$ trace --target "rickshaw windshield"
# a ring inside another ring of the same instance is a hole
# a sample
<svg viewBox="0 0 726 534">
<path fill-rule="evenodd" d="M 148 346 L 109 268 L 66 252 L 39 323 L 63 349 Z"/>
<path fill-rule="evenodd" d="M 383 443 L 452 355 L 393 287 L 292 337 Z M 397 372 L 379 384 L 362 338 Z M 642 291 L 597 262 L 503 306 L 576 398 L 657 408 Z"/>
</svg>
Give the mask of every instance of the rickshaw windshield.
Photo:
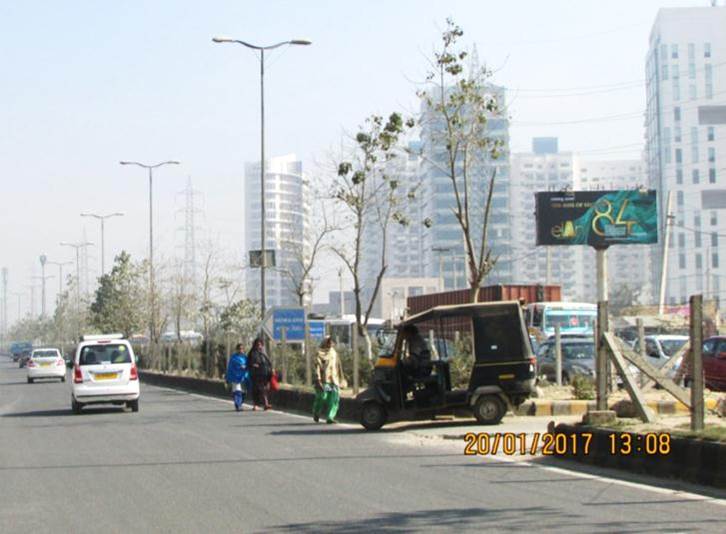
<svg viewBox="0 0 726 534">
<path fill-rule="evenodd" d="M 384 358 L 388 358 L 392 357 L 394 351 L 396 338 L 396 331 L 387 331 L 381 329 L 376 332 L 376 339 L 378 346 L 378 357 Z"/>
</svg>

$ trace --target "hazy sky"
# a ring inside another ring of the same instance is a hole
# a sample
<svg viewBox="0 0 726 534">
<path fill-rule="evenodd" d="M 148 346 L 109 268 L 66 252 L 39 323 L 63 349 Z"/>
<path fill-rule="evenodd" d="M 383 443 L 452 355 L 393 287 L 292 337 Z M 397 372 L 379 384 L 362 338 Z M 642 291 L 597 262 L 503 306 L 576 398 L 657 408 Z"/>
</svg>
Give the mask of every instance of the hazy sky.
<svg viewBox="0 0 726 534">
<path fill-rule="evenodd" d="M 38 257 L 43 251 L 53 260 L 72 260 L 72 252 L 57 243 L 82 239 L 84 228 L 88 239 L 99 244 L 98 223 L 79 217 L 81 211 L 124 211 L 127 216 L 107 222 L 107 266 L 121 248 L 140 258 L 148 248 L 148 181 L 142 169 L 118 166 L 120 158 L 151 162 L 177 158 L 183 165 L 161 169 L 155 179 L 155 225 L 159 254 L 168 258 L 182 253 L 182 199 L 179 195 L 189 175 L 204 198 L 204 216 L 198 221 L 205 235 L 219 243 L 233 260 L 243 258 L 243 166 L 259 155 L 259 64 L 251 51 L 238 46 L 212 44 L 211 36 L 224 35 L 264 44 L 300 37 L 312 40 L 313 46 L 284 48 L 268 55 L 266 85 L 268 155 L 296 152 L 309 170 L 369 113 L 417 109 L 415 93 L 447 15 L 463 25 L 466 41 L 478 46 L 480 59 L 496 70 L 495 82 L 509 88 L 512 150 L 527 150 L 533 135 L 559 136 L 561 150 L 578 150 L 601 159 L 639 157 L 643 138 L 644 60 L 651 25 L 659 7 L 709 5 L 709 1 L 558 0 L 379 1 L 167 0 L 121 2 L 0 0 L 0 177 L 2 187 L 0 265 L 9 267 L 9 292 L 28 292 L 32 276 L 40 273 Z M 92 252 L 91 267 L 100 272 L 99 250 Z M 53 302 L 58 280 L 49 281 L 49 304 Z M 10 297 L 9 320 L 15 320 L 17 300 Z M 327 299 L 324 286 L 314 299 Z"/>
</svg>

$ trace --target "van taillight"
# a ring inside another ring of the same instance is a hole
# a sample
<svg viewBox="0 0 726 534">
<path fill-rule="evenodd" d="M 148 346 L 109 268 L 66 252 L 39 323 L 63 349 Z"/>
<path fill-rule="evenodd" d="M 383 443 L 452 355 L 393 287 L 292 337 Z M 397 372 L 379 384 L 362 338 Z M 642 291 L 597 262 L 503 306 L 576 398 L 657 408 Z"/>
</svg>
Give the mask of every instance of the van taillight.
<svg viewBox="0 0 726 534">
<path fill-rule="evenodd" d="M 130 380 L 137 380 L 138 378 L 138 373 L 137 368 L 135 364 L 132 364 L 130 371 Z"/>
<path fill-rule="evenodd" d="M 83 382 L 83 378 L 81 370 L 79 366 L 75 364 L 74 369 L 74 383 L 81 383 Z"/>
</svg>

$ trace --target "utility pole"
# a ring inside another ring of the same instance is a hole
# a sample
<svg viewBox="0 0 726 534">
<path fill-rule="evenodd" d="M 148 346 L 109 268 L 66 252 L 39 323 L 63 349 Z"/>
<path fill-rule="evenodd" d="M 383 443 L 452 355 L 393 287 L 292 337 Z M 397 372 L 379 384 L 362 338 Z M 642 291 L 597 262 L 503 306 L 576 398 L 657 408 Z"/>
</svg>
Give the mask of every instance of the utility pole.
<svg viewBox="0 0 726 534">
<path fill-rule="evenodd" d="M 150 326 L 149 324 L 150 331 L 149 335 L 150 343 L 152 347 L 156 341 L 156 327 L 155 316 L 156 318 L 155 299 L 154 268 L 153 257 L 154 248 L 153 247 L 153 170 L 165 165 L 179 165 L 179 162 L 175 160 L 170 160 L 151 165 L 133 161 L 120 161 L 120 165 L 134 165 L 148 170 L 149 188 L 149 264 Z M 153 358 L 153 347 L 152 350 L 151 348 Z"/>
<path fill-rule="evenodd" d="M 338 268 L 339 285 L 340 305 L 340 314 L 341 320 L 345 313 L 345 307 L 343 289 L 343 272 L 342 268 Z"/>
<path fill-rule="evenodd" d="M 41 266 L 41 277 L 42 285 L 41 316 L 44 317 L 46 316 L 46 284 L 45 267 L 47 260 L 47 256 L 43 253 L 39 258 Z"/>
<path fill-rule="evenodd" d="M 546 268 L 545 285 L 551 285 L 551 271 L 552 255 L 551 246 L 546 246 Z"/>
<path fill-rule="evenodd" d="M 439 254 L 439 284 L 441 292 L 445 291 L 445 282 L 443 272 L 444 260 L 443 253 L 449 252 L 452 250 L 447 247 L 434 247 L 430 250 Z"/>
<path fill-rule="evenodd" d="M 30 290 L 30 302 L 29 317 L 31 317 L 32 318 L 35 314 L 35 292 L 36 286 L 32 284 L 29 284 L 25 286 L 25 287 Z"/>
<path fill-rule="evenodd" d="M 61 242 L 60 245 L 65 246 L 71 247 L 75 249 L 76 257 L 76 310 L 79 318 L 80 316 L 80 249 L 93 245 L 93 243 L 89 242 L 70 243 L 66 242 Z M 80 331 L 76 333 L 80 335 Z M 80 330 L 80 324 L 78 326 Z"/>
<path fill-rule="evenodd" d="M 108 214 L 104 215 L 100 215 L 95 213 L 81 213 L 81 217 L 91 217 L 96 219 L 100 221 L 101 233 L 101 276 L 105 275 L 105 220 L 113 217 L 124 216 L 124 213 L 120 212 L 117 212 Z"/>
<path fill-rule="evenodd" d="M 54 277 L 51 275 L 43 275 L 41 276 L 34 276 L 33 279 L 41 281 L 42 297 L 41 306 L 41 317 L 45 317 L 46 315 L 45 297 L 46 293 L 46 280 Z"/>
<path fill-rule="evenodd" d="M 1 273 L 2 271 L 2 286 L 3 290 L 2 303 L 2 346 L 4 347 L 5 342 L 5 338 L 7 334 L 8 323 L 7 308 L 7 299 L 8 269 L 7 267 L 3 267 Z"/>
<path fill-rule="evenodd" d="M 663 316 L 664 312 L 665 297 L 667 281 L 667 270 L 668 262 L 669 242 L 672 224 L 674 217 L 671 212 L 672 204 L 672 192 L 669 190 L 667 197 L 666 211 L 665 232 L 662 259 L 662 267 L 660 284 L 659 305 L 659 316 Z"/>
<path fill-rule="evenodd" d="M 65 262 L 61 262 L 47 261 L 47 263 L 51 265 L 55 265 L 59 267 L 59 285 L 58 296 L 60 297 L 63 291 L 63 266 L 67 265 L 71 265 L 74 263 L 71 261 Z"/>
</svg>

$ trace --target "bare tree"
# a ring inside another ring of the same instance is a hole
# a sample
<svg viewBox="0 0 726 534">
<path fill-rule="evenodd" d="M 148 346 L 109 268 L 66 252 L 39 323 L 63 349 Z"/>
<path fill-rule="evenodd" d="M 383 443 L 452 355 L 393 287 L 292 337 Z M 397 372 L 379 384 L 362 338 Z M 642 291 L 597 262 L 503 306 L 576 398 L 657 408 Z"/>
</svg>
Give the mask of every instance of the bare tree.
<svg viewBox="0 0 726 534">
<path fill-rule="evenodd" d="M 487 127 L 491 117 L 502 116 L 496 92 L 489 82 L 491 71 L 478 66 L 474 60 L 467 73 L 464 62 L 469 54 L 459 43 L 464 31 L 451 20 L 447 19 L 447 26 L 442 35 L 442 47 L 435 52 L 431 61 L 431 70 L 427 75 L 428 89 L 417 92 L 424 102 L 423 120 L 442 125 L 431 127 L 433 145 L 445 149 L 445 164 L 441 165 L 426 154 L 421 154 L 426 160 L 449 178 L 455 201 L 453 214 L 461 229 L 468 269 L 471 302 L 477 302 L 480 284 L 493 268 L 497 260 L 489 246 L 488 231 L 497 168 L 492 166 L 483 213 L 477 218 L 475 198 L 478 184 L 472 183 L 483 175 L 492 161 L 500 157 L 502 141 L 492 136 Z M 426 223 L 429 227 L 433 222 L 427 219 Z"/>
<path fill-rule="evenodd" d="M 338 226 L 330 220 L 324 207 L 314 216 L 310 229 L 302 240 L 290 240 L 282 241 L 282 245 L 291 256 L 291 266 L 282 270 L 300 306 L 304 306 L 306 295 L 312 295 L 313 287 L 312 274 L 320 255 L 328 246 L 327 241 L 332 233 L 338 230 Z"/>
</svg>

